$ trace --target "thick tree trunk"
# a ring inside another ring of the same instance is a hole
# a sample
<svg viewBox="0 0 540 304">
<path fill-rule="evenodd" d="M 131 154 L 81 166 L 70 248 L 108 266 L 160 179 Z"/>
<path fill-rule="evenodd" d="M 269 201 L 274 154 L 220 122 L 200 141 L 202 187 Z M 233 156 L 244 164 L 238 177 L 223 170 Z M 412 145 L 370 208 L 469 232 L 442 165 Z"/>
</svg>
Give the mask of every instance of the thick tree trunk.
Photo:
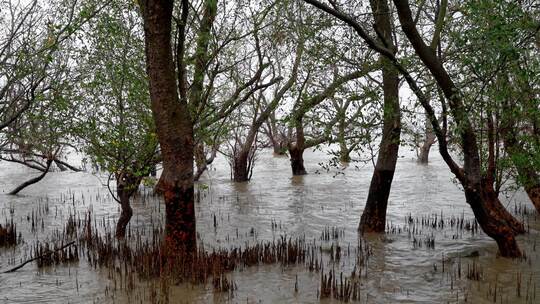
<svg viewBox="0 0 540 304">
<path fill-rule="evenodd" d="M 53 161 L 52 159 L 48 159 L 46 162 L 46 167 L 42 174 L 23 183 L 17 187 L 8 194 L 12 195 L 16 195 L 17 194 L 25 188 L 42 180 L 49 171 L 52 163 Z"/>
<path fill-rule="evenodd" d="M 371 232 L 381 233 L 385 231 L 386 221 L 386 214 L 389 194 L 391 189 L 391 185 L 394 173 L 394 170 L 383 170 L 375 168 L 371 181 L 366 205 L 362 214 L 359 229 L 362 233 Z"/>
<path fill-rule="evenodd" d="M 399 150 L 401 128 L 399 98 L 398 99 L 399 83 L 398 72 L 387 57 L 380 57 L 383 64 L 382 73 L 383 80 L 384 106 L 383 134 L 382 136 L 376 164 L 371 181 L 366 205 L 362 214 L 359 226 L 359 230 L 363 232 L 384 232 L 385 230 L 387 204 L 393 178 Z M 375 25 L 388 43 L 392 41 L 392 31 L 390 11 L 386 0 L 374 0 L 370 1 L 375 20 Z"/>
<path fill-rule="evenodd" d="M 517 220 L 504 206 L 499 199 L 497 194 L 493 186 L 493 182 L 488 179 L 484 179 L 481 190 L 485 204 L 490 212 L 494 214 L 496 219 L 503 223 L 507 226 L 512 230 L 514 234 L 521 234 L 525 233 L 525 229 L 524 224 Z"/>
<path fill-rule="evenodd" d="M 490 189 L 483 189 L 479 186 L 472 185 L 465 188 L 465 197 L 472 209 L 476 219 L 483 231 L 497 242 L 500 255 L 504 257 L 518 257 L 522 255 L 515 239 L 516 232 L 511 228 L 511 225 L 499 214 L 501 203 Z"/>
<path fill-rule="evenodd" d="M 418 163 L 423 164 L 428 164 L 429 160 L 429 154 L 432 144 L 428 144 L 428 142 L 424 142 L 422 146 L 420 148 L 420 152 L 418 158 Z"/>
<path fill-rule="evenodd" d="M 302 175 L 306 175 L 307 171 L 305 170 L 303 156 L 304 150 L 303 148 L 293 144 L 289 148 L 290 158 L 292 173 L 295 176 Z"/>
<path fill-rule="evenodd" d="M 250 174 L 249 166 L 249 162 L 248 155 L 249 157 L 249 152 L 241 151 L 238 155 L 234 156 L 233 165 L 233 180 L 236 182 L 245 182 L 249 180 Z"/>
<path fill-rule="evenodd" d="M 164 255 L 173 256 L 181 252 L 191 252 L 196 249 L 196 228 L 194 204 L 193 159 L 194 140 L 193 135 L 193 125 L 186 99 L 178 99 L 176 78 L 171 45 L 171 24 L 174 1 L 145 0 L 141 2 L 141 6 L 144 19 L 146 61 L 150 87 L 150 94 L 152 110 L 163 159 L 163 169 L 158 188 L 163 192 L 166 212 Z"/>
<path fill-rule="evenodd" d="M 295 124 L 296 138 L 294 143 L 288 142 L 287 147 L 289 151 L 292 172 L 294 176 L 302 175 L 306 175 L 307 173 L 304 166 L 303 154 L 305 149 L 305 139 L 303 125 L 303 116 L 299 116 L 294 120 L 296 120 Z"/>
</svg>

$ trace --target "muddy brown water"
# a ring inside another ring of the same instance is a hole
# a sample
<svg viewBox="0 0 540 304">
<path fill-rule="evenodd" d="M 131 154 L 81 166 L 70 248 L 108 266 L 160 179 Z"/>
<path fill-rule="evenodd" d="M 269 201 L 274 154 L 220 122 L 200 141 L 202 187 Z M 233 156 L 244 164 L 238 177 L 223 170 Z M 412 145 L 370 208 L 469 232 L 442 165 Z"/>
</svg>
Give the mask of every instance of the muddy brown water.
<svg viewBox="0 0 540 304">
<path fill-rule="evenodd" d="M 511 192 L 504 199 L 505 204 L 525 222 L 530 233 L 519 237 L 519 243 L 528 256 L 523 260 L 511 260 L 496 257 L 496 243 L 481 233 L 451 227 L 450 222 L 461 219 L 472 222 L 473 216 L 451 174 L 435 151 L 428 166 L 417 165 L 412 152 L 402 149 L 392 188 L 387 220 L 389 231 L 386 235 L 369 235 L 364 238 L 372 253 L 359 280 L 361 287 L 359 303 L 540 303 L 540 267 L 538 263 L 540 247 L 540 220 L 522 191 Z M 302 237 L 321 248 L 325 270 L 334 269 L 348 277 L 355 265 L 354 254 L 332 263 L 328 260 L 328 247 L 340 245 L 343 252 L 358 245 L 359 239 L 356 230 L 368 191 L 372 168 L 371 164 L 353 164 L 344 170 L 333 168 L 328 171 L 318 164 L 328 162 L 329 156 L 321 151 L 307 151 L 305 157 L 307 176 L 291 177 L 288 158 L 274 157 L 268 149 L 259 153 L 252 181 L 241 184 L 230 182 L 228 163 L 220 157 L 199 184 L 201 199 L 196 205 L 199 242 L 207 248 L 243 246 L 264 240 L 275 240 L 281 236 Z M 90 208 L 97 221 L 113 227 L 119 213 L 118 204 L 111 199 L 105 186 L 107 175 L 69 172 L 52 172 L 40 183 L 24 190 L 21 195 L 13 197 L 5 194 L 16 185 L 36 173 L 16 165 L 0 162 L 0 224 L 13 219 L 23 240 L 17 247 L 0 248 L 0 272 L 26 260 L 36 242 L 53 240 L 55 230 L 62 230 L 70 213 L 83 216 Z M 137 283 L 134 291 L 114 290 L 115 282 L 105 269 L 93 269 L 82 256 L 79 262 L 40 269 L 33 262 L 13 273 L 0 274 L 0 303 L 143 303 L 148 301 L 151 283 L 143 281 Z M 305 265 L 287 266 L 266 265 L 243 268 L 228 275 L 237 287 L 232 296 L 214 291 L 211 283 L 204 285 L 181 284 L 170 287 L 169 302 L 175 303 L 339 303 L 334 299 L 318 299 L 321 273 L 309 272 Z M 152 225 L 162 224 L 164 207 L 159 200 L 148 195 L 142 195 L 133 202 L 134 214 L 130 226 L 131 233 L 142 233 Z M 339 230 L 338 239 L 324 240 L 320 236 L 326 228 Z M 467 279 L 466 272 L 473 264 L 481 271 L 480 280 Z M 421 226 L 422 220 L 439 223 L 442 217 L 445 227 Z M 218 224 L 214 228 L 214 214 Z M 36 223 L 32 229 L 32 217 Z"/>
</svg>

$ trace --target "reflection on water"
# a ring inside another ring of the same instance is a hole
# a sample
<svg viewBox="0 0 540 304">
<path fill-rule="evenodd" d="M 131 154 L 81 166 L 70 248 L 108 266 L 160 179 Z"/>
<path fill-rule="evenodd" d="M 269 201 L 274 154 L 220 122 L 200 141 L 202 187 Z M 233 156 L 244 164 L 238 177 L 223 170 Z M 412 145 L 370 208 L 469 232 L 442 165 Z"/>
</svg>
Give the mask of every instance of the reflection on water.
<svg viewBox="0 0 540 304">
<path fill-rule="evenodd" d="M 472 213 L 464 201 L 463 193 L 452 181 L 452 176 L 438 155 L 434 152 L 429 166 L 417 165 L 411 154 L 399 159 L 391 194 L 388 215 L 388 235 L 364 235 L 371 253 L 359 280 L 361 287 L 360 303 L 377 303 L 413 302 L 434 303 L 460 302 L 485 303 L 540 303 L 540 270 L 538 266 L 539 221 L 536 214 L 520 215 L 531 232 L 518 240 L 527 254 L 527 260 L 521 261 L 496 258 L 496 244 L 484 235 L 452 225 L 461 219 L 466 223 L 472 219 Z M 329 158 L 322 152 L 306 152 L 305 163 L 309 175 L 292 177 L 288 158 L 272 156 L 271 151 L 262 151 L 255 167 L 252 181 L 248 183 L 234 183 L 230 181 L 229 166 L 223 159 L 217 159 L 211 170 L 201 181 L 200 193 L 201 201 L 196 205 L 198 234 L 205 248 L 243 246 L 262 240 L 274 240 L 282 235 L 301 237 L 316 242 L 325 258 L 324 267 L 328 272 L 333 268 L 349 276 L 357 263 L 353 254 L 333 263 L 328 262 L 329 247 L 354 248 L 360 244 L 356 230 L 366 198 L 371 176 L 371 166 L 350 166 L 341 174 L 321 169 L 317 164 Z M 0 271 L 26 260 L 35 242 L 44 242 L 51 239 L 54 231 L 63 229 L 69 214 L 84 215 L 90 208 L 97 220 L 113 227 L 119 212 L 118 205 L 110 198 L 103 178 L 86 173 L 52 172 L 40 183 L 24 190 L 21 196 L 13 197 L 3 194 L 35 173 L 8 163 L 0 163 L 0 224 L 13 218 L 24 241 L 17 247 L 0 250 Z M 139 296 L 148 290 L 129 294 L 109 292 L 114 284 L 105 270 L 95 270 L 82 257 L 79 263 L 40 270 L 32 263 L 14 273 L 0 275 L 0 303 L 78 303 L 143 301 Z M 179 285 L 170 288 L 171 303 L 289 303 L 338 302 L 331 299 L 318 300 L 321 273 L 310 272 L 302 265 L 287 267 L 266 265 L 246 268 L 232 273 L 231 277 L 237 287 L 234 296 L 213 292 L 211 284 L 204 286 Z M 143 233 L 149 226 L 162 224 L 163 207 L 157 199 L 143 195 L 133 201 L 134 215 L 130 227 L 132 233 Z M 508 204 L 531 207 L 525 195 L 518 192 Z M 467 279 L 467 271 L 475 263 L 481 270 L 481 281 Z M 339 237 L 321 241 L 323 230 L 333 228 L 340 230 Z M 38 219 L 33 230 L 29 217 Z"/>
</svg>

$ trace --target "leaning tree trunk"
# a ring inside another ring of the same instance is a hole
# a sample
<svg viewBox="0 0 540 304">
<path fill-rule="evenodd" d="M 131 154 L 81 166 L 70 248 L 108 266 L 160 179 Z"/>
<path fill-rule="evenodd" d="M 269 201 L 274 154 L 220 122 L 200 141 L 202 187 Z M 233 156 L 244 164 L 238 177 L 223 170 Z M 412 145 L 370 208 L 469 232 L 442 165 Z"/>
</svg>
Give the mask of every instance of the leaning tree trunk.
<svg viewBox="0 0 540 304">
<path fill-rule="evenodd" d="M 515 234 L 522 230 L 523 225 L 513 227 L 512 223 L 517 221 L 504 207 L 496 197 L 487 191 L 492 185 L 481 185 L 482 168 L 480 162 L 479 151 L 475 131 L 472 127 L 467 111 L 459 91 L 442 64 L 433 51 L 426 45 L 417 29 L 407 0 L 393 0 L 395 5 L 403 31 L 424 64 L 428 68 L 446 97 L 456 123 L 459 127 L 464 159 L 463 170 L 456 165 L 449 155 L 447 150 L 439 149 L 442 155 L 452 171 L 458 178 L 463 186 L 467 202 L 469 203 L 481 228 L 497 242 L 500 254 L 505 257 L 520 257 L 521 253 L 515 239 Z M 436 125 L 435 117 L 431 117 L 432 125 Z M 430 110 L 433 116 L 433 109 L 425 106 L 426 110 Z M 444 139 L 439 137 L 440 147 Z"/>
<path fill-rule="evenodd" d="M 47 159 L 46 164 L 45 170 L 38 176 L 27 181 L 23 183 L 10 192 L 8 193 L 11 195 L 15 195 L 17 194 L 25 188 L 42 180 L 49 171 L 52 163 L 54 161 L 51 159 Z"/>
<path fill-rule="evenodd" d="M 67 171 L 68 170 L 66 166 L 65 167 L 62 163 L 58 162 L 55 158 L 54 162 L 61 172 Z"/>
<path fill-rule="evenodd" d="M 399 86 L 398 72 L 394 67 L 389 59 L 381 55 L 384 99 L 384 108 L 383 131 L 376 164 L 371 181 L 366 205 L 362 214 L 359 226 L 359 230 L 363 232 L 384 232 L 386 223 L 386 213 L 391 186 L 398 156 L 401 129 L 399 100 L 398 96 Z M 373 0 L 370 1 L 375 20 L 375 25 L 388 43 L 392 41 L 392 31 L 390 11 L 386 0 Z"/>
<path fill-rule="evenodd" d="M 183 252 L 193 252 L 196 248 L 196 228 L 194 203 L 193 159 L 194 150 L 193 124 L 189 112 L 187 100 L 178 98 L 175 70 L 173 60 L 171 44 L 171 24 L 174 1 L 147 0 L 140 2 L 144 20 L 146 62 L 150 88 L 151 106 L 163 160 L 163 169 L 158 188 L 163 192 L 165 203 L 166 214 L 165 225 L 164 254 L 170 257 Z"/>
<path fill-rule="evenodd" d="M 506 257 L 518 257 L 522 255 L 515 238 L 516 232 L 504 218 L 499 213 L 499 207 L 501 204 L 496 195 L 478 185 L 471 185 L 465 188 L 465 196 L 468 203 L 471 207 L 477 221 L 484 232 L 489 236 L 495 240 L 498 246 L 500 255 Z"/>
</svg>

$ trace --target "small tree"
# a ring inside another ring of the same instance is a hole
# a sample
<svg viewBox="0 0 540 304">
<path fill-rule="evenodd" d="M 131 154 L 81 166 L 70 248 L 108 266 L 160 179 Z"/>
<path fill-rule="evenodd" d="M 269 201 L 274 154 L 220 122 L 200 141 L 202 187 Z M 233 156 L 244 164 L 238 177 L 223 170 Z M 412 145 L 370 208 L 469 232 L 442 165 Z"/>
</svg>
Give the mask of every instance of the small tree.
<svg viewBox="0 0 540 304">
<path fill-rule="evenodd" d="M 136 193 L 143 177 L 148 176 L 158 160 L 157 153 L 157 139 L 150 109 L 150 101 L 144 63 L 144 46 L 142 24 L 133 4 L 126 4 L 116 1 L 110 4 L 107 13 L 99 14 L 96 19 L 88 28 L 87 44 L 82 47 L 84 57 L 79 59 L 80 72 L 87 80 L 82 82 L 78 94 L 79 120 L 75 135 L 83 142 L 84 151 L 94 162 L 109 172 L 109 181 L 113 178 L 116 182 L 116 192 L 111 189 L 109 182 L 107 184 L 113 197 L 120 205 L 122 211 L 116 227 L 116 237 L 124 238 L 127 226 L 133 213 L 129 199 Z"/>
<path fill-rule="evenodd" d="M 81 27 L 105 6 L 96 7 L 91 2 L 82 4 L 77 1 L 67 0 L 53 1 L 46 7 L 41 6 L 38 0 L 25 3 L 14 1 L 5 1 L 0 12 L 0 25 L 2 29 L 0 40 L 0 159 L 22 164 L 41 172 L 40 175 L 25 182 L 9 193 L 16 194 L 29 185 L 39 182 L 49 171 L 54 163 L 63 171 L 67 168 L 78 170 L 61 159 L 67 145 L 67 127 L 74 116 L 64 95 L 78 80 L 71 75 L 71 49 L 74 37 Z"/>
</svg>

